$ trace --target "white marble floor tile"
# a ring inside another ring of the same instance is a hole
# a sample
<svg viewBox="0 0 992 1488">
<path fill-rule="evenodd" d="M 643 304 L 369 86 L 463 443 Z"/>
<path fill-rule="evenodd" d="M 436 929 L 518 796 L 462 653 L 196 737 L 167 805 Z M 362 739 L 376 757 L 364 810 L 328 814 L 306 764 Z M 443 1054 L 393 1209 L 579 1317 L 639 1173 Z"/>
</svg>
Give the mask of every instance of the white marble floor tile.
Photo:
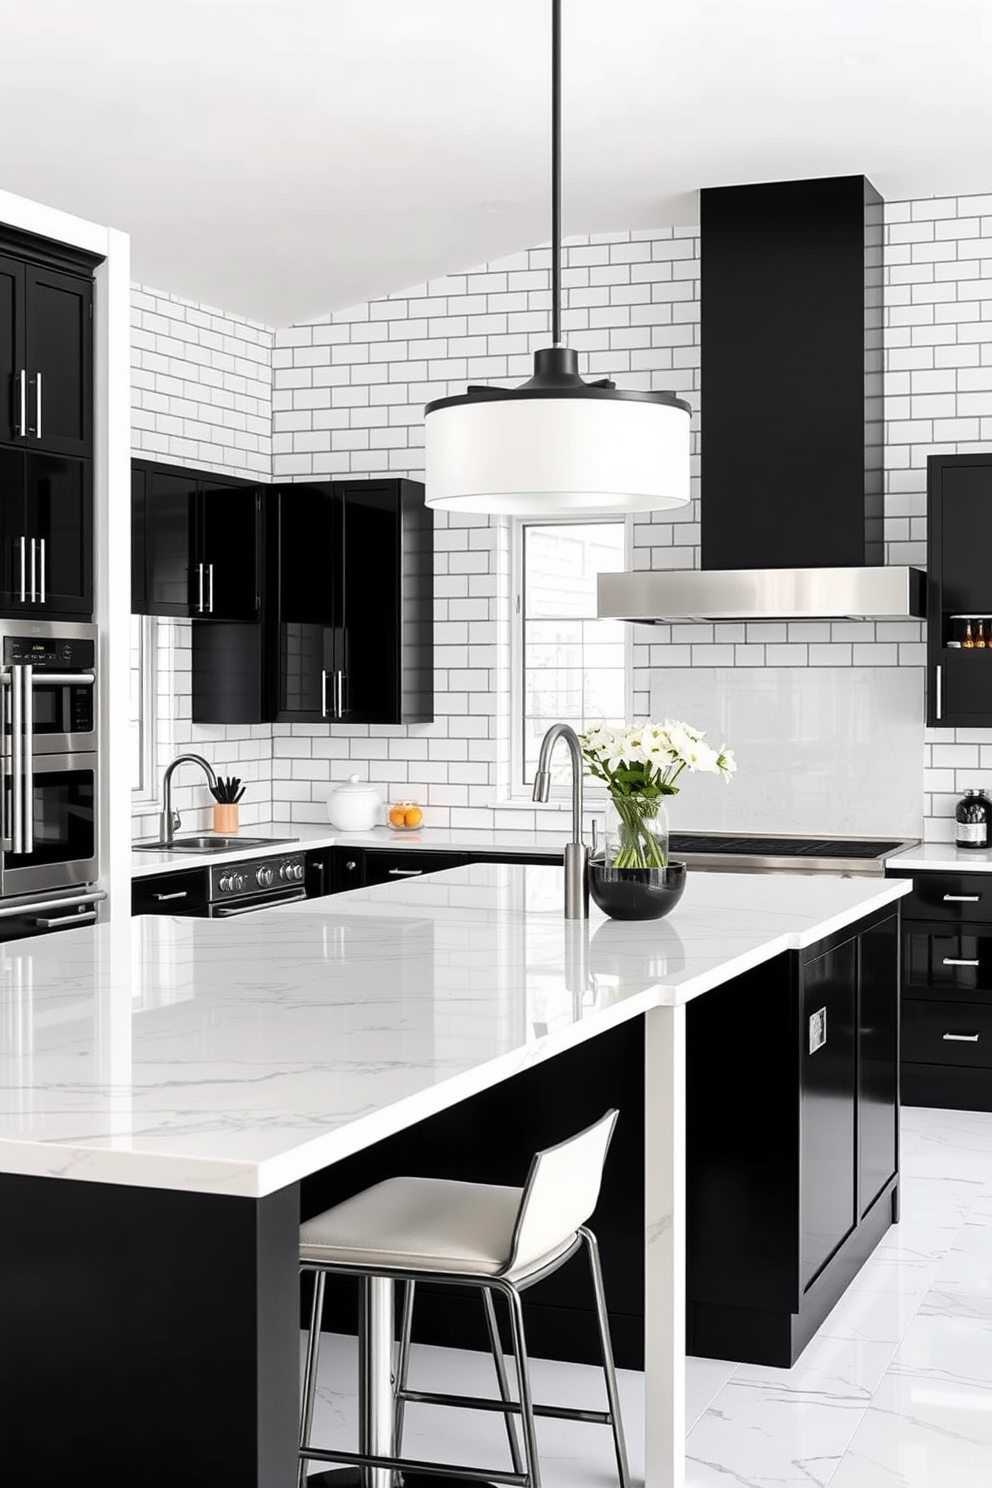
<svg viewBox="0 0 992 1488">
<path fill-rule="evenodd" d="M 893 1357 L 897 1346 L 894 1342 L 867 1340 L 860 1338 L 825 1336 L 822 1331 L 809 1344 L 792 1369 L 776 1369 L 768 1366 L 741 1364 L 733 1377 L 735 1384 L 754 1384 L 776 1398 L 811 1400 L 826 1398 L 869 1404 Z"/>
<path fill-rule="evenodd" d="M 686 1362 L 686 1414 L 687 1430 L 691 1428 L 739 1368 L 736 1362 L 689 1357 Z"/>
<path fill-rule="evenodd" d="M 983 1196 L 985 1180 L 977 1176 L 970 1178 L 929 1176 L 907 1172 L 901 1182 L 901 1219 L 909 1225 L 959 1225 L 965 1221 L 978 1199 Z M 912 1161 L 911 1157 L 906 1160 L 908 1165 Z"/>
<path fill-rule="evenodd" d="M 736 1376 L 722 1391 L 687 1436 L 687 1488 L 709 1488 L 736 1483 L 751 1488 L 808 1488 L 829 1483 L 865 1412 L 868 1400 L 794 1394 L 775 1385 L 737 1382 Z"/>
</svg>

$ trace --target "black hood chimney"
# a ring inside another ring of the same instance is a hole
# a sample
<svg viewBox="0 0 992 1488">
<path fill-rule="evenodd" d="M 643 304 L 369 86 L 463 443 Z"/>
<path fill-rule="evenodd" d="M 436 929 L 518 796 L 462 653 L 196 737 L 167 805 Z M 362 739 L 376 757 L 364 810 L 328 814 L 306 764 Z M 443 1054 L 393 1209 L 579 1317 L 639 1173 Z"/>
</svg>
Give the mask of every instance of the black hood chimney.
<svg viewBox="0 0 992 1488">
<path fill-rule="evenodd" d="M 708 569 L 839 567 L 883 564 L 882 453 L 883 202 L 863 175 L 825 179 L 704 189 L 701 193 L 701 568 Z"/>
</svg>

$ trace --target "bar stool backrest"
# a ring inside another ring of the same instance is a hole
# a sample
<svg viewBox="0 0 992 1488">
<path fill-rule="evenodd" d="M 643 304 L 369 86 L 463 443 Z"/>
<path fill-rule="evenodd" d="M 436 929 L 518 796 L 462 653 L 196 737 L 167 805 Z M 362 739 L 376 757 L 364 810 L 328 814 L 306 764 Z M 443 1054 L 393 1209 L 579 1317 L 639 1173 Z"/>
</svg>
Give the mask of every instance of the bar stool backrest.
<svg viewBox="0 0 992 1488">
<path fill-rule="evenodd" d="M 532 1160 L 515 1224 L 509 1259 L 504 1270 L 532 1263 L 560 1246 L 591 1216 L 598 1200 L 606 1156 L 618 1115 L 617 1109 L 610 1109 L 594 1124 L 553 1147 L 538 1152 Z"/>
</svg>

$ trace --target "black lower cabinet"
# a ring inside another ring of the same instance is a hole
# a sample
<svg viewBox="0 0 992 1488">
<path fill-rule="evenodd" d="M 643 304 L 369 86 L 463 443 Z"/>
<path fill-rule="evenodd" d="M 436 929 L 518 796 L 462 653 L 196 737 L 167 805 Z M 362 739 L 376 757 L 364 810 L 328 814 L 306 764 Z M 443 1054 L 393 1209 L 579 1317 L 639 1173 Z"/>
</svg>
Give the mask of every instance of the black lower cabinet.
<svg viewBox="0 0 992 1488">
<path fill-rule="evenodd" d="M 116 1488 L 139 1483 L 148 1488 L 211 1488 L 220 1484 L 259 1488 L 295 1483 L 299 1401 L 298 1262 L 299 1195 L 295 1184 L 261 1199 L 173 1191 L 0 1173 L 0 1419 L 0 1483 L 25 1488 L 87 1482 Z"/>
<path fill-rule="evenodd" d="M 159 914 L 185 916 L 201 916 L 205 913 L 207 901 L 207 870 L 203 868 L 158 874 L 132 879 L 132 915 Z"/>
</svg>

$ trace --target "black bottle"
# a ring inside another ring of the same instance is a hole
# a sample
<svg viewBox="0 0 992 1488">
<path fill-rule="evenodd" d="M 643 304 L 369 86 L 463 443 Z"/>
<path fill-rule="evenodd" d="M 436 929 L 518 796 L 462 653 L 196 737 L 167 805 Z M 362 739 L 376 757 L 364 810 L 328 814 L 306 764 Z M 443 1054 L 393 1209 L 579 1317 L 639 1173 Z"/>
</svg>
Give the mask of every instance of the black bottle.
<svg viewBox="0 0 992 1488">
<path fill-rule="evenodd" d="M 990 844 L 990 821 L 992 821 L 992 802 L 979 790 L 969 789 L 955 807 L 955 845 L 960 848 L 977 849 L 987 849 Z"/>
</svg>

